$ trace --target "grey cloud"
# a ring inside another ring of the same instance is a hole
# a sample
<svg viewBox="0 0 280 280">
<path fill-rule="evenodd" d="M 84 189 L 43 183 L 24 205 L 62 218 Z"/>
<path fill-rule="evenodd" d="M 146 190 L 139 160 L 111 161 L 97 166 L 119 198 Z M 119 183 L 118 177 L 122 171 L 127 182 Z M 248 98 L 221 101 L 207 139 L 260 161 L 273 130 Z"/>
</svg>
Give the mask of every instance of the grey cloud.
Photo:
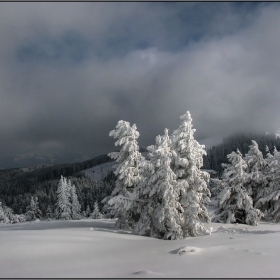
<svg viewBox="0 0 280 280">
<path fill-rule="evenodd" d="M 240 130 L 273 131 L 279 129 L 279 58 L 278 53 L 280 42 L 278 13 L 280 4 L 239 6 L 228 3 L 165 3 L 76 3 L 30 3 L 0 3 L 0 29 L 3 46 L 0 52 L 0 104 L 1 132 L 0 158 L 8 166 L 20 164 L 20 160 L 31 162 L 30 156 L 36 159 L 37 154 L 44 160 L 54 160 L 61 161 L 82 159 L 115 150 L 114 141 L 108 135 L 120 119 L 136 124 L 140 133 L 139 144 L 152 145 L 157 134 L 162 134 L 166 126 L 171 133 L 180 123 L 179 116 L 190 110 L 192 117 L 197 139 L 229 134 Z"/>
</svg>

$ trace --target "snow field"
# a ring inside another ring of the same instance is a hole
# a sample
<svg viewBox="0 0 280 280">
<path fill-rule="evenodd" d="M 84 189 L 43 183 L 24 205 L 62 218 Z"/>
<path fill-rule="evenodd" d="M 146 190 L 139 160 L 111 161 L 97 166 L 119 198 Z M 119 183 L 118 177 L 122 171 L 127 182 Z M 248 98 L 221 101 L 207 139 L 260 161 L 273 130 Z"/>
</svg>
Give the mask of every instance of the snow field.
<svg viewBox="0 0 280 280">
<path fill-rule="evenodd" d="M 280 237 L 280 224 L 261 223 L 257 227 L 241 224 L 227 224 L 211 223 L 207 225 L 214 229 L 211 235 L 196 237 L 191 237 L 181 240 L 164 240 L 130 234 L 129 231 L 119 230 L 114 227 L 115 220 L 105 219 L 100 220 L 84 219 L 85 220 L 26 222 L 19 224 L 0 224 L 1 253 L 0 258 L 0 278 L 46 278 L 84 278 L 172 278 L 176 277 L 183 278 L 211 278 L 228 277 L 247 278 L 254 277 L 259 278 L 280 277 L 279 261 Z"/>
<path fill-rule="evenodd" d="M 101 180 L 108 175 L 109 172 L 113 170 L 113 165 L 117 164 L 114 162 L 107 162 L 93 167 L 85 170 L 80 172 L 84 174 L 93 181 L 96 180 Z"/>
</svg>

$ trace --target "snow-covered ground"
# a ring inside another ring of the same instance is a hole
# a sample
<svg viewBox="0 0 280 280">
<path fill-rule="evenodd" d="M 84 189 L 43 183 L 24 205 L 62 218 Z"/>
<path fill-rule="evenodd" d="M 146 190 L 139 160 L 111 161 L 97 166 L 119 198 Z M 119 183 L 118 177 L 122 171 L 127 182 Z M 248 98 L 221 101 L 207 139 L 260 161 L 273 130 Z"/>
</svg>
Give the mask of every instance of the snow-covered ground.
<svg viewBox="0 0 280 280">
<path fill-rule="evenodd" d="M 213 233 L 208 236 L 187 238 L 183 240 L 169 241 L 134 235 L 127 231 L 114 229 L 114 220 L 107 219 L 97 220 L 85 219 L 77 221 L 55 221 L 27 222 L 19 224 L 0 224 L 0 240 L 1 244 L 0 265 L 0 278 L 43 278 L 47 277 L 54 278 L 60 277 L 71 278 L 83 277 L 88 278 L 142 278 L 149 277 L 172 278 L 177 277 L 182 278 L 204 278 L 232 277 L 245 278 L 280 277 L 279 255 L 280 249 L 280 225 L 261 222 L 259 226 L 212 223 L 208 225 L 213 228 Z"/>
<path fill-rule="evenodd" d="M 115 162 L 108 162 L 101 164 L 85 170 L 84 171 L 80 171 L 83 173 L 92 180 L 96 180 L 98 181 L 104 179 L 112 169 L 113 165 L 115 165 Z"/>
</svg>

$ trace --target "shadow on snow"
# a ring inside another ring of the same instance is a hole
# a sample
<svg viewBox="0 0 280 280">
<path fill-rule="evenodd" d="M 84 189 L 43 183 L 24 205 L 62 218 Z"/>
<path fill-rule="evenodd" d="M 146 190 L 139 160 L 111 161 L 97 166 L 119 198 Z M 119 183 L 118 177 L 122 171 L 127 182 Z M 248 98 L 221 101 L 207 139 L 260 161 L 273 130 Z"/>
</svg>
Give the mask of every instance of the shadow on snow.
<svg viewBox="0 0 280 280">
<path fill-rule="evenodd" d="M 99 230 L 116 231 L 121 234 L 115 227 L 115 220 L 107 219 L 96 220 L 90 219 L 84 219 L 80 220 L 58 220 L 44 221 L 36 222 L 36 221 L 20 223 L 12 224 L 4 224 L 0 225 L 0 231 L 21 230 L 48 230 L 52 229 L 83 228 L 91 228 L 95 230 Z"/>
</svg>

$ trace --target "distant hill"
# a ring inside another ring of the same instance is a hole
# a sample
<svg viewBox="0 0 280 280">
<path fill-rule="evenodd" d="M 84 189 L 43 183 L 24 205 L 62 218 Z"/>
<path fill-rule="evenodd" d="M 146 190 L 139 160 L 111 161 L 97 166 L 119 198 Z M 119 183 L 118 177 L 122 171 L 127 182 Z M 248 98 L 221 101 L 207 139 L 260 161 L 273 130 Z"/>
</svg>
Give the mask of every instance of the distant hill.
<svg viewBox="0 0 280 280">
<path fill-rule="evenodd" d="M 113 174 L 108 173 L 106 177 L 100 182 L 95 182 L 80 173 L 81 171 L 108 162 L 113 161 L 105 154 L 82 162 L 65 164 L 45 165 L 41 165 L 29 167 L 0 170 L 0 201 L 13 209 L 17 213 L 25 212 L 26 207 L 30 202 L 31 196 L 37 196 L 41 210 L 45 211 L 47 206 L 50 205 L 54 208 L 56 196 L 56 192 L 58 181 L 62 175 L 65 177 L 70 177 L 72 182 L 76 185 L 78 197 L 82 205 L 82 211 L 89 204 L 92 209 L 95 200 L 99 201 L 112 192 L 114 178 Z"/>
<path fill-rule="evenodd" d="M 82 162 L 74 163 L 57 164 L 41 165 L 33 166 L 29 167 L 8 169 L 0 170 L 0 184 L 7 182 L 8 181 L 14 181 L 21 180 L 34 182 L 35 181 L 42 182 L 48 180 L 55 179 L 59 179 L 62 175 L 66 177 L 77 173 L 81 171 L 103 163 L 111 161 L 111 159 L 106 155 L 101 155 L 91 159 Z M 0 189 L 1 189 L 1 185 L 0 185 Z"/>
</svg>

